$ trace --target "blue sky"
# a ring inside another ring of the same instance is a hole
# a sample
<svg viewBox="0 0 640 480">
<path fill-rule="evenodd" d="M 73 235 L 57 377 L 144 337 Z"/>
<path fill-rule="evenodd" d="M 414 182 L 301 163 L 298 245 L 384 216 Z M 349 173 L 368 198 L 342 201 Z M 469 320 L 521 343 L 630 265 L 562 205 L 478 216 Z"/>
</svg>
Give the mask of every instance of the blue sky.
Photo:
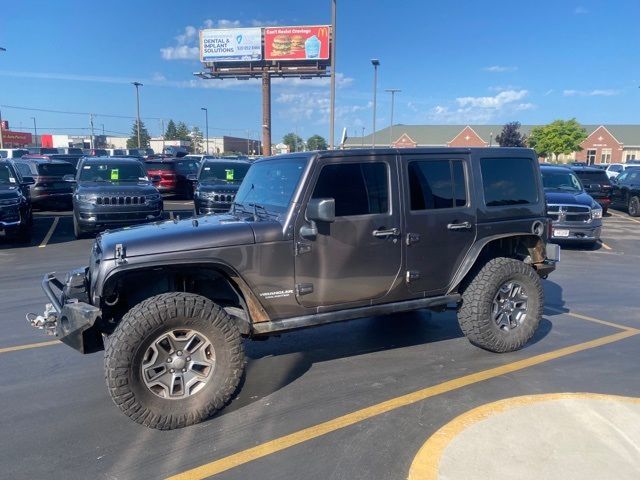
<svg viewBox="0 0 640 480">
<path fill-rule="evenodd" d="M 390 100 L 385 88 L 399 88 L 394 123 L 417 124 L 462 123 L 500 123 L 517 119 L 523 123 L 544 123 L 559 118 L 575 117 L 583 123 L 640 123 L 640 38 L 637 25 L 640 3 L 636 0 L 539 0 L 535 2 L 454 0 L 443 2 L 420 0 L 338 0 L 337 106 L 336 135 L 346 126 L 352 134 L 371 131 L 372 68 L 369 59 L 379 57 L 378 129 L 389 124 Z M 0 45 L 8 50 L 0 55 L 0 104 L 4 105 L 70 112 L 94 112 L 97 131 L 129 133 L 135 110 L 135 93 L 130 81 L 141 81 L 141 114 L 152 134 L 160 133 L 160 118 L 180 120 L 204 128 L 202 105 L 209 108 L 210 135 L 258 133 L 261 123 L 260 84 L 230 80 L 205 82 L 193 78 L 192 73 L 201 69 L 197 56 L 197 30 L 205 26 L 232 26 L 321 24 L 330 22 L 330 0 L 236 0 L 232 2 L 178 1 L 23 1 L 3 2 L 0 20 Z M 273 140 L 295 129 L 305 138 L 315 133 L 328 136 L 328 80 L 285 81 L 273 86 Z M 29 128 L 35 115 L 41 133 L 72 133 L 88 127 L 88 116 L 41 112 L 2 107 L 2 115 L 15 128 Z"/>
</svg>

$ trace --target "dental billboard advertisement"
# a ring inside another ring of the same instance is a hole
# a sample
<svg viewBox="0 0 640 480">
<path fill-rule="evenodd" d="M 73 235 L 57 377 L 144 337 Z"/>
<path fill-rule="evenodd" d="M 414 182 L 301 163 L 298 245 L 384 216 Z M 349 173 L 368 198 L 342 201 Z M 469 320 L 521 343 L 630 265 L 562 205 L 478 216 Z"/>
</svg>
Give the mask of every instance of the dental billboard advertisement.
<svg viewBox="0 0 640 480">
<path fill-rule="evenodd" d="M 236 29 L 205 29 L 200 31 L 200 62 L 243 62 L 258 61 L 262 60 L 262 28 L 238 28 Z"/>
</svg>

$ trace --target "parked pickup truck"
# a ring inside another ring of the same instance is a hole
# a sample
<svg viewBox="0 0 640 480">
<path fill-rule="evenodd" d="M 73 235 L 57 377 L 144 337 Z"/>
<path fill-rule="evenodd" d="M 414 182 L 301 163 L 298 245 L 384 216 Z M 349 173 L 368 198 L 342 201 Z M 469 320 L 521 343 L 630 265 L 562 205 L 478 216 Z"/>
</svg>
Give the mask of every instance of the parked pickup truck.
<svg viewBox="0 0 640 480">
<path fill-rule="evenodd" d="M 243 341 L 290 330 L 370 316 L 424 309 L 457 309 L 460 328 L 472 343 L 491 352 L 509 352 L 525 346 L 539 326 L 544 300 L 541 279 L 552 273 L 559 258 L 559 246 L 547 243 L 549 224 L 536 152 L 519 148 L 435 148 L 306 152 L 261 159 L 251 164 L 228 213 L 112 231 L 98 236 L 92 248 L 89 265 L 69 272 L 62 281 L 54 272 L 43 277 L 43 288 L 49 300 L 43 315 L 27 314 L 27 320 L 84 354 L 104 349 L 107 387 L 116 405 L 135 421 L 153 428 L 172 429 L 200 422 L 222 408 L 236 394 L 245 367 Z"/>
</svg>

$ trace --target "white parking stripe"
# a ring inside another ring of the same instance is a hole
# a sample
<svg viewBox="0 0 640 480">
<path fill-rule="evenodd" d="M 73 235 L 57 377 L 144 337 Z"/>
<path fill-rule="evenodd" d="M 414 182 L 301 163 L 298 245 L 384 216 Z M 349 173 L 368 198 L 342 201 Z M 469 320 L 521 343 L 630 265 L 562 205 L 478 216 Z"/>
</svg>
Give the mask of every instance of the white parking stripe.
<svg viewBox="0 0 640 480">
<path fill-rule="evenodd" d="M 632 222 L 639 223 L 640 225 L 640 221 L 636 219 L 629 217 L 625 217 L 625 216 L 610 212 L 610 213 L 612 216 L 620 218 L 631 221 Z"/>
<path fill-rule="evenodd" d="M 53 222 L 50 228 L 42 242 L 39 246 L 39 248 L 45 248 L 47 244 L 50 240 L 59 222 L 60 217 L 55 217 Z"/>
</svg>

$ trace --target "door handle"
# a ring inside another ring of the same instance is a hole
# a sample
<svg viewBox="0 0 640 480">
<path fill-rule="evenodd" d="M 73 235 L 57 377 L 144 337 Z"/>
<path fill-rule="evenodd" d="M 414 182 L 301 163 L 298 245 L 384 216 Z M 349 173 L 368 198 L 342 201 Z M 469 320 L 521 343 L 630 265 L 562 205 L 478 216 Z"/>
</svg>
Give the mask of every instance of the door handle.
<svg viewBox="0 0 640 480">
<path fill-rule="evenodd" d="M 451 223 L 447 225 L 447 229 L 452 230 L 468 230 L 472 228 L 472 224 L 470 222 L 466 221 L 465 222 L 459 223 Z"/>
<path fill-rule="evenodd" d="M 385 238 L 391 236 L 397 237 L 400 236 L 400 232 L 399 228 L 392 228 L 390 229 L 377 229 L 372 232 L 372 235 L 379 238 Z"/>
</svg>

